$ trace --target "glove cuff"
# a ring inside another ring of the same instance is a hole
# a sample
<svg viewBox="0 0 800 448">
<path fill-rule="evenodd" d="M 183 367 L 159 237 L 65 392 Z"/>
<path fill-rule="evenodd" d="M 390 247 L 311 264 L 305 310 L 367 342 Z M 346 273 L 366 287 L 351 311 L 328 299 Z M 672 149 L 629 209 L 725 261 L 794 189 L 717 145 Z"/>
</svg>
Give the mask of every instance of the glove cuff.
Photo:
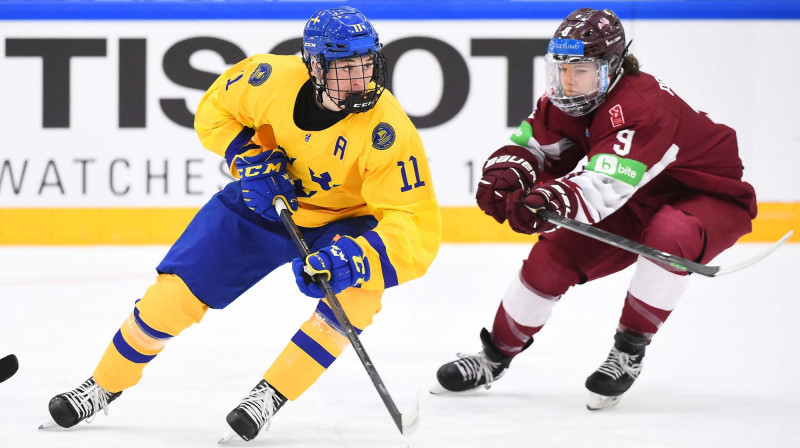
<svg viewBox="0 0 800 448">
<path fill-rule="evenodd" d="M 338 239 L 334 244 L 339 246 L 344 252 L 350 260 L 351 267 L 353 265 L 363 264 L 364 275 L 363 276 L 363 281 L 365 282 L 369 280 L 371 276 L 371 271 L 368 258 L 364 249 L 357 241 L 358 240 L 346 235 Z"/>
</svg>

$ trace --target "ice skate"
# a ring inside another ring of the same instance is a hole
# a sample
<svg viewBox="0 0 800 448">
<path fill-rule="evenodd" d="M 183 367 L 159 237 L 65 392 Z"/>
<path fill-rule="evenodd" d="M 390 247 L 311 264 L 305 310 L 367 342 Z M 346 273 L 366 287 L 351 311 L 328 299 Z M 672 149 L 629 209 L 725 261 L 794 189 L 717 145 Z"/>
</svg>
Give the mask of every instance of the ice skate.
<svg viewBox="0 0 800 448">
<path fill-rule="evenodd" d="M 84 420 L 88 423 L 92 421 L 97 412 L 101 410 L 108 416 L 108 404 L 120 396 L 122 392 L 110 393 L 95 383 L 95 378 L 91 377 L 76 389 L 57 395 L 50 400 L 48 407 L 52 420 L 41 425 L 39 429 L 46 429 L 57 425 L 64 428 L 69 428 Z"/>
<path fill-rule="evenodd" d="M 490 333 L 484 328 L 479 335 L 483 345 L 483 351 L 475 355 L 466 355 L 459 353 L 459 359 L 441 366 L 437 372 L 437 383 L 430 389 L 430 393 L 435 394 L 450 392 L 461 392 L 476 389 L 481 386 L 489 389 L 493 383 L 504 375 L 514 357 L 502 354 L 491 341 Z M 521 350 L 525 350 L 533 342 L 531 338 Z"/>
<path fill-rule="evenodd" d="M 615 334 L 615 343 L 605 362 L 593 373 L 587 379 L 585 384 L 590 393 L 587 405 L 588 410 L 597 410 L 614 406 L 620 401 L 621 397 L 632 385 L 638 376 L 642 368 L 642 361 L 648 341 L 647 339 L 620 332 Z"/>
<path fill-rule="evenodd" d="M 257 436 L 262 429 L 268 430 L 273 416 L 287 401 L 286 397 L 271 387 L 263 378 L 250 393 L 242 399 L 241 403 L 227 415 L 226 420 L 231 429 L 225 433 L 218 443 L 222 444 L 236 438 L 237 435 L 247 442 Z"/>
</svg>

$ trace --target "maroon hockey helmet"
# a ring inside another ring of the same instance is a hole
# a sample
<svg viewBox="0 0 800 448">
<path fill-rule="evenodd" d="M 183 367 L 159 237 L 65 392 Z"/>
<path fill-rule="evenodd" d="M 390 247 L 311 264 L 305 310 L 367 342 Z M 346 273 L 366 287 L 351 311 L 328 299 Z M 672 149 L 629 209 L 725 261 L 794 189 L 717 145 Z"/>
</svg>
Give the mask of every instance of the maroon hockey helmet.
<svg viewBox="0 0 800 448">
<path fill-rule="evenodd" d="M 625 33 L 620 20 L 614 12 L 608 9 L 596 10 L 589 8 L 582 8 L 574 11 L 559 25 L 548 47 L 547 62 L 549 83 L 546 93 L 553 104 L 566 113 L 573 116 L 585 115 L 598 107 L 622 74 L 622 63 L 627 51 Z M 575 92 L 575 88 L 565 87 L 566 82 L 562 74 L 569 71 L 563 64 L 581 64 L 583 74 L 591 69 L 595 76 L 592 87 Z"/>
<path fill-rule="evenodd" d="M 553 38 L 564 39 L 574 39 L 582 41 L 584 45 L 583 56 L 603 59 L 607 61 L 610 67 L 614 67 L 623 59 L 626 48 L 626 42 L 624 30 L 620 20 L 614 12 L 608 9 L 596 10 L 589 8 L 582 8 L 572 12 L 561 24 L 554 33 Z"/>
</svg>

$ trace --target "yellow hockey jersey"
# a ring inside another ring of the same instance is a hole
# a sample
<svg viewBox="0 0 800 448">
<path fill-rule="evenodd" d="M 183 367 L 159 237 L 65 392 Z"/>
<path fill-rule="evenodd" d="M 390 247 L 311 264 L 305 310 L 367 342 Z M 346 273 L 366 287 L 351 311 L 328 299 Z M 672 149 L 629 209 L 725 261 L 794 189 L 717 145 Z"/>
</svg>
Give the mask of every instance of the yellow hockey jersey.
<svg viewBox="0 0 800 448">
<path fill-rule="evenodd" d="M 349 115 L 329 128 L 317 132 L 299 129 L 292 118 L 299 90 L 310 79 L 305 65 L 299 57 L 260 54 L 237 63 L 220 76 L 201 99 L 195 118 L 195 128 L 203 146 L 231 161 L 234 156 L 249 144 L 260 144 L 254 130 L 270 124 L 277 145 L 285 151 L 289 160 L 288 173 L 302 184 L 302 192 L 298 191 L 299 209 L 292 215 L 298 226 L 315 227 L 349 217 L 372 215 L 379 221 L 375 229 L 356 239 L 370 261 L 372 276 L 361 288 L 384 289 L 422 276 L 434 259 L 441 242 L 441 218 L 423 145 L 416 129 L 393 95 L 386 89 L 375 107 L 367 112 Z"/>
</svg>

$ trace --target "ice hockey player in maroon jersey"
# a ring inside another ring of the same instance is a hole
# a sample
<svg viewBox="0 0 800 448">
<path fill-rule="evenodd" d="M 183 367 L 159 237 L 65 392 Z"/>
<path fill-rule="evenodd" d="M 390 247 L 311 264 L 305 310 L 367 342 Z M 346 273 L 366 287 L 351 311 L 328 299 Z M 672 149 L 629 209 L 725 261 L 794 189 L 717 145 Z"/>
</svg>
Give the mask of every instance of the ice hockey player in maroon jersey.
<svg viewBox="0 0 800 448">
<path fill-rule="evenodd" d="M 557 28 L 546 54 L 547 87 L 534 112 L 510 139 L 514 142 L 495 151 L 485 163 L 476 196 L 479 208 L 502 224 L 507 220 L 514 231 L 527 234 L 541 234 L 498 307 L 491 333 L 484 328 L 479 335 L 484 349 L 478 355 L 464 356 L 439 368 L 432 393 L 487 388 L 505 373 L 514 357 L 527 348 L 550 317 L 552 309 L 569 288 L 612 274 L 636 263 L 635 274 L 629 286 L 609 357 L 585 382 L 590 394 L 587 406 L 591 411 L 615 405 L 640 374 L 646 347 L 677 304 L 689 281 L 687 274 L 543 221 L 532 210 L 543 208 L 690 260 L 706 263 L 750 231 L 756 212 L 755 191 L 743 179 L 735 132 L 690 107 L 665 82 L 639 70 L 639 61 L 629 52 L 622 24 L 613 11 L 584 8 L 572 12 Z M 585 156 L 589 164 L 577 171 L 576 167 Z"/>
</svg>

